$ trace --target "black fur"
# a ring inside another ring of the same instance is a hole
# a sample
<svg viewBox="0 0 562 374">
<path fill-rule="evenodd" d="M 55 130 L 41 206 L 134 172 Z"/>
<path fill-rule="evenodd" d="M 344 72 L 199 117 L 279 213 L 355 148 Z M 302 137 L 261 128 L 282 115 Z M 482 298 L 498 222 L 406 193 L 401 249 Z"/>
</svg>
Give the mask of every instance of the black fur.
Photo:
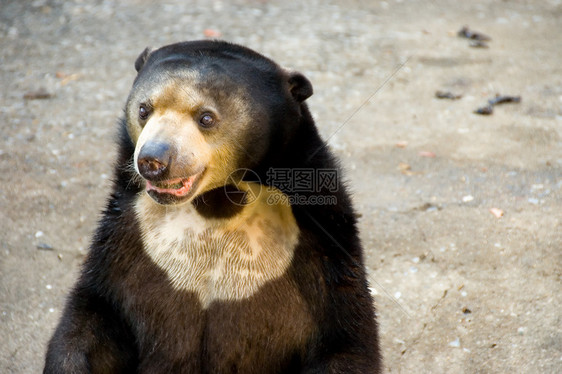
<svg viewBox="0 0 562 374">
<path fill-rule="evenodd" d="M 307 196 L 318 194 L 336 197 L 336 205 L 293 205 L 292 210 L 301 233 L 292 264 L 285 275 L 267 283 L 251 298 L 233 302 L 214 301 L 205 311 L 200 307 L 194 294 L 173 289 L 165 274 L 145 254 L 133 205 L 143 186 L 131 168 L 134 146 L 127 133 L 126 122 L 122 120 L 118 156 L 112 193 L 96 232 L 79 280 L 70 295 L 61 320 L 49 345 L 44 373 L 362 373 L 378 373 L 382 369 L 373 302 L 368 289 L 354 211 L 350 199 L 340 178 L 338 189 L 298 193 Z M 219 54 L 221 64 L 239 64 L 242 78 L 254 85 L 256 97 L 264 97 L 269 112 L 268 127 L 261 144 L 268 144 L 265 149 L 249 152 L 244 165 L 256 172 L 262 182 L 268 180 L 267 172 L 272 168 L 338 169 L 338 165 L 318 133 L 304 100 L 312 94 L 312 85 L 299 73 L 287 73 L 269 60 L 245 48 L 221 42 L 194 42 L 177 44 L 154 52 L 145 51 L 134 65 L 141 73 L 152 68 L 150 63 L 174 54 L 186 54 L 211 59 Z M 194 203 L 203 217 L 229 217 L 237 214 L 244 204 L 231 204 L 217 189 L 197 198 Z M 277 185 L 287 196 L 295 196 L 296 192 L 285 186 Z M 268 81 L 252 82 L 267 77 Z"/>
</svg>

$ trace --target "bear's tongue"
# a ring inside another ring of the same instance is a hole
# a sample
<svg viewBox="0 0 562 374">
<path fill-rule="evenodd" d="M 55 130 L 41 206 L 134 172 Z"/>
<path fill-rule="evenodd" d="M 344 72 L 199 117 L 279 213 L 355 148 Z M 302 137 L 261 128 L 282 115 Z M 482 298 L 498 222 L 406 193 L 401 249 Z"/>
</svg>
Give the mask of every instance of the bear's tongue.
<svg viewBox="0 0 562 374">
<path fill-rule="evenodd" d="M 157 182 L 146 181 L 146 187 L 147 191 L 155 191 L 162 194 L 169 194 L 174 195 L 180 197 L 187 195 L 190 191 L 193 184 L 197 176 L 197 174 L 188 178 L 178 178 Z"/>
</svg>

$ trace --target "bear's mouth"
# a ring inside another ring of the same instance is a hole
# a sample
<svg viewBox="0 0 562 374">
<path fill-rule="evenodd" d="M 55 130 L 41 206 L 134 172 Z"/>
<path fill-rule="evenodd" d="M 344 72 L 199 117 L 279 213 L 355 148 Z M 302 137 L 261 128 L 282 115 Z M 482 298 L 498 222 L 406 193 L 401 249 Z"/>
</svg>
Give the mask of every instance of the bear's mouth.
<svg viewBox="0 0 562 374">
<path fill-rule="evenodd" d="M 160 181 L 154 181 L 146 180 L 146 192 L 157 202 L 164 205 L 172 204 L 176 204 L 192 197 L 197 188 L 199 180 L 200 180 L 204 170 L 189 177 L 180 178 L 176 178 Z"/>
</svg>

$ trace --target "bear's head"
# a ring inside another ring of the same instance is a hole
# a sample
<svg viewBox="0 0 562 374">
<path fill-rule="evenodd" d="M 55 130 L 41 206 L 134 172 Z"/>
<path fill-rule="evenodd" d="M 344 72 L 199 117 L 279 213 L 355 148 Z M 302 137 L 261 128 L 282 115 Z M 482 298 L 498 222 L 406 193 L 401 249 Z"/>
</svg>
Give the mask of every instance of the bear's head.
<svg viewBox="0 0 562 374">
<path fill-rule="evenodd" d="M 223 186 L 237 176 L 236 170 L 258 168 L 272 152 L 280 152 L 298 127 L 303 103 L 312 93 L 311 83 L 300 73 L 286 71 L 270 60 L 247 48 L 221 41 L 196 41 L 169 45 L 153 51 L 147 48 L 137 59 L 135 67 L 138 72 L 126 105 L 126 121 L 128 133 L 134 145 L 134 168 L 143 180 L 149 195 L 159 204 L 174 204 L 186 202 L 209 191 Z"/>
</svg>

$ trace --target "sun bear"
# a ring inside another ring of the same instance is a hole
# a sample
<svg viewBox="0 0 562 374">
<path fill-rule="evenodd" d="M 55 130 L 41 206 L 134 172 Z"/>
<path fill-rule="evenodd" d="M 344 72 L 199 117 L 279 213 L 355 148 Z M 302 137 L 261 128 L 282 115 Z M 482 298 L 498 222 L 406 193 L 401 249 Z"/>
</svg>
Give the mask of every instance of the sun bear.
<svg viewBox="0 0 562 374">
<path fill-rule="evenodd" d="M 118 151 L 111 193 L 78 280 L 68 298 L 62 317 L 48 347 L 44 373 L 378 373 L 382 369 L 373 301 L 369 291 L 353 207 L 342 181 L 337 162 L 320 136 L 305 101 L 314 92 L 308 78 L 297 72 L 289 71 L 248 48 L 221 41 L 193 41 L 169 45 L 156 50 L 146 49 L 135 62 L 136 75 L 120 125 Z"/>
</svg>

